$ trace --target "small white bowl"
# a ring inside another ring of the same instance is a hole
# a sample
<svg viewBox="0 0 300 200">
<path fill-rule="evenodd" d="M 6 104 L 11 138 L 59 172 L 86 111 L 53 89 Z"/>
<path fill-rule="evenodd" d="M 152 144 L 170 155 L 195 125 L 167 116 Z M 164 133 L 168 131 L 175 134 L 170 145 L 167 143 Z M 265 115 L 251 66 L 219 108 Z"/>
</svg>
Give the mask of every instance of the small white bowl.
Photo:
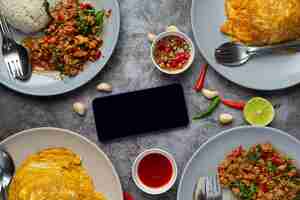
<svg viewBox="0 0 300 200">
<path fill-rule="evenodd" d="M 133 164 L 132 169 L 132 177 L 134 181 L 138 188 L 145 192 L 145 193 L 153 195 L 156 195 L 164 193 L 170 189 L 174 184 L 176 180 L 177 176 L 177 167 L 176 162 L 172 155 L 169 153 L 165 151 L 160 149 L 154 148 L 155 149 L 150 149 L 143 152 L 139 154 Z M 149 187 L 143 184 L 138 175 L 138 167 L 141 160 L 146 156 L 154 153 L 160 154 L 166 157 L 171 163 L 172 167 L 172 171 L 173 173 L 171 178 L 169 182 L 161 187 L 155 188 Z"/>
<path fill-rule="evenodd" d="M 156 67 L 158 69 L 162 72 L 168 74 L 173 75 L 180 74 L 186 71 L 192 64 L 194 60 L 195 54 L 195 48 L 193 43 L 191 39 L 185 34 L 179 31 L 168 31 L 160 33 L 157 37 L 156 35 L 156 37 L 152 43 L 151 50 L 151 58 L 153 63 Z M 170 70 L 161 68 L 156 62 L 153 55 L 155 46 L 156 46 L 157 42 L 168 36 L 177 36 L 183 38 L 189 45 L 191 49 L 191 54 L 190 58 L 188 62 L 184 67 L 184 68 L 176 70 Z"/>
</svg>

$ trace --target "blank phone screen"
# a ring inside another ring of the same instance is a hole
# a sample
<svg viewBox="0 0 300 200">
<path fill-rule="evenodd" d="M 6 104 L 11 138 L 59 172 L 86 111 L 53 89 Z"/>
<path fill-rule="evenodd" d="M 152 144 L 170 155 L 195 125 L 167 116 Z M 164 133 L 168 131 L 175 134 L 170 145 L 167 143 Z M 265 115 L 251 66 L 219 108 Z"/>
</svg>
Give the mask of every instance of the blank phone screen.
<svg viewBox="0 0 300 200">
<path fill-rule="evenodd" d="M 173 84 L 171 85 L 165 86 L 143 90 L 121 94 L 98 98 L 93 101 L 93 107 L 96 126 L 99 140 L 101 141 L 105 141 L 137 134 L 162 130 L 166 129 L 188 126 L 189 120 L 182 86 L 179 84 Z"/>
</svg>

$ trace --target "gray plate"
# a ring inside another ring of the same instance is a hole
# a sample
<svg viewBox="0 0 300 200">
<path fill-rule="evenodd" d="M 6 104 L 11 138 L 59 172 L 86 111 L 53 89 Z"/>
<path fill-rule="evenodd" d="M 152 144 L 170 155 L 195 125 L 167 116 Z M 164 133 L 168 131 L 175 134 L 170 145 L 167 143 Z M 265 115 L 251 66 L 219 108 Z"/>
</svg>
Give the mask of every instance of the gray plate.
<svg viewBox="0 0 300 200">
<path fill-rule="evenodd" d="M 17 168 L 18 168 L 25 159 L 30 155 L 47 148 L 60 147 L 64 147 L 71 150 L 81 157 L 84 167 L 93 180 L 96 190 L 104 194 L 108 200 L 123 200 L 123 193 L 118 174 L 106 154 L 95 144 L 84 137 L 78 134 L 68 130 L 48 127 L 38 128 L 26 130 L 13 135 L 0 142 L 0 146 L 6 150 L 12 157 Z"/>
<path fill-rule="evenodd" d="M 299 162 L 300 160 L 300 142 L 295 138 L 282 131 L 273 128 L 269 128 L 245 126 L 246 127 L 239 127 L 224 131 L 215 136 L 210 139 L 199 148 L 194 154 L 187 164 L 183 172 L 180 182 L 177 196 L 177 200 L 192 200 L 193 190 L 197 180 L 199 176 L 204 176 L 216 174 L 217 170 L 218 163 L 224 159 L 225 155 L 229 153 L 232 149 L 240 145 L 247 147 L 259 143 L 271 142 L 274 146 L 284 153 L 293 158 Z"/>
<path fill-rule="evenodd" d="M 73 78 L 66 78 L 63 80 L 56 80 L 52 77 L 41 75 L 33 74 L 32 78 L 27 82 L 13 81 L 9 79 L 2 57 L 0 57 L 0 83 L 12 89 L 21 93 L 38 96 L 48 96 L 62 94 L 73 90 L 81 86 L 89 81 L 97 75 L 103 68 L 109 59 L 112 54 L 117 42 L 119 33 L 120 25 L 120 14 L 118 2 L 117 0 L 86 0 L 92 3 L 96 8 L 101 9 L 103 8 L 108 9 L 112 9 L 112 15 L 107 22 L 105 27 L 103 36 L 104 42 L 103 46 L 101 49 L 103 57 L 97 61 L 93 63 L 86 63 L 86 69 L 77 76 Z M 18 41 L 25 36 L 20 33 L 17 33 Z"/>
<path fill-rule="evenodd" d="M 192 26 L 195 40 L 201 52 L 211 66 L 219 73 L 226 78 L 237 84 L 248 88 L 260 90 L 275 90 L 282 89 L 296 85 L 300 82 L 300 54 L 271 55 L 252 59 L 242 67 L 232 68 L 225 67 L 217 63 L 214 57 L 214 50 L 221 44 L 229 40 L 219 31 L 221 26 L 225 20 L 224 5 L 224 0 L 193 0 L 191 12 Z"/>
</svg>

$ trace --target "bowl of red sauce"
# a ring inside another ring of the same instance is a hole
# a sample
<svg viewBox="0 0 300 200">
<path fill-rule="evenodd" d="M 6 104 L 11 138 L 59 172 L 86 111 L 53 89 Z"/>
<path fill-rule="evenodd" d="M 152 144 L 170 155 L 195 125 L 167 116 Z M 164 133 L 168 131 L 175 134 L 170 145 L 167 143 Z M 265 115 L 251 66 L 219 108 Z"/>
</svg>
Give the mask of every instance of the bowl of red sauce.
<svg viewBox="0 0 300 200">
<path fill-rule="evenodd" d="M 132 170 L 132 176 L 134 181 L 138 188 L 139 188 L 146 193 L 151 194 L 161 194 L 169 190 L 174 184 L 176 180 L 177 176 L 177 166 L 175 160 L 171 154 L 163 150 L 159 149 L 150 149 L 141 153 L 136 159 L 133 165 Z"/>
<path fill-rule="evenodd" d="M 185 34 L 179 31 L 168 31 L 160 34 L 156 37 L 152 44 L 151 49 L 151 57 L 154 64 L 161 72 L 168 74 L 178 74 L 182 73 L 188 69 L 191 65 L 194 59 L 195 51 L 193 43 L 189 37 Z"/>
</svg>

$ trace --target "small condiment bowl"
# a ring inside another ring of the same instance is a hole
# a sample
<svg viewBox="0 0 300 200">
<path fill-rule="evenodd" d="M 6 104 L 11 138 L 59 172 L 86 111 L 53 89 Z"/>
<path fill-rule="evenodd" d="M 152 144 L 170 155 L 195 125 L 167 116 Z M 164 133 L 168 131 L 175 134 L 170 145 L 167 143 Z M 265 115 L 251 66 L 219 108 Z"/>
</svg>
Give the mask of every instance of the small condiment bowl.
<svg viewBox="0 0 300 200">
<path fill-rule="evenodd" d="M 151 46 L 151 58 L 153 63 L 157 69 L 166 74 L 173 75 L 181 74 L 182 73 L 189 69 L 192 64 L 194 60 L 195 54 L 195 49 L 194 45 L 192 41 L 187 35 L 182 32 L 178 31 L 165 31 L 167 32 L 163 32 L 156 36 Z M 190 53 L 191 55 L 188 61 L 183 68 L 176 70 L 170 70 L 162 68 L 161 68 L 155 60 L 154 55 L 154 50 L 158 42 L 168 36 L 176 36 L 180 37 L 185 40 L 188 44 L 190 48 Z"/>
<path fill-rule="evenodd" d="M 168 191 L 174 184 L 176 180 L 177 176 L 177 167 L 176 162 L 172 155 L 169 153 L 163 150 L 156 148 L 152 149 L 149 149 L 139 154 L 133 164 L 132 169 L 132 177 L 137 187 L 147 194 L 155 195 L 162 194 Z M 150 155 L 151 154 L 159 154 L 167 158 L 170 162 L 172 166 L 172 176 L 169 182 L 162 186 L 161 187 L 153 188 L 143 184 L 139 177 L 138 172 L 138 168 L 141 161 L 144 158 L 148 155 Z"/>
</svg>

